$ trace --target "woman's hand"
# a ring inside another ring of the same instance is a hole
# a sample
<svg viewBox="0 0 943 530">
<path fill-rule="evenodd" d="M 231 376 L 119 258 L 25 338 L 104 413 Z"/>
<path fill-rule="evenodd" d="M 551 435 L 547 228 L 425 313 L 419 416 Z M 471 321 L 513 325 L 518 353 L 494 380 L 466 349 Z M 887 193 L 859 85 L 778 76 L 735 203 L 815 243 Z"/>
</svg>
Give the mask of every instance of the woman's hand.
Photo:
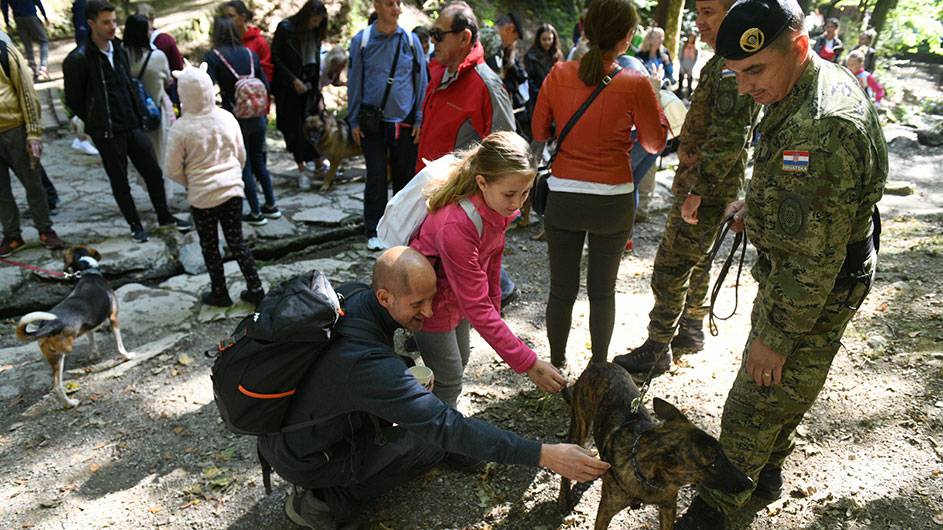
<svg viewBox="0 0 943 530">
<path fill-rule="evenodd" d="M 301 95 L 307 93 L 308 89 L 307 85 L 299 79 L 295 78 L 293 82 L 293 87 L 297 94 Z"/>
<path fill-rule="evenodd" d="M 609 464 L 597 458 L 595 453 L 576 445 L 570 444 L 543 444 L 541 448 L 539 465 L 550 469 L 568 479 L 580 482 L 591 482 L 604 474 L 610 468 Z"/>
<path fill-rule="evenodd" d="M 526 373 L 536 386 L 542 390 L 555 393 L 560 391 L 566 386 L 566 381 L 556 368 L 546 361 L 537 360 L 531 368 Z"/>
</svg>

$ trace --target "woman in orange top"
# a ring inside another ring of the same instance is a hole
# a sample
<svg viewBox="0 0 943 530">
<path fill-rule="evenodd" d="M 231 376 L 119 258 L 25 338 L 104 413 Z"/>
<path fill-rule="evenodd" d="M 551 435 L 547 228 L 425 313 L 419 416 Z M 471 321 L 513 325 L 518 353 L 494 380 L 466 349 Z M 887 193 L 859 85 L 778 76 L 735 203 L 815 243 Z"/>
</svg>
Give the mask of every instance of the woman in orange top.
<svg viewBox="0 0 943 530">
<path fill-rule="evenodd" d="M 651 153 L 659 153 L 665 146 L 667 126 L 652 85 L 646 77 L 626 71 L 618 73 L 589 107 L 565 139 L 551 168 L 550 188 L 544 221 L 550 262 L 551 284 L 546 316 L 552 364 L 564 366 L 573 305 L 579 290 L 582 249 L 588 234 L 589 253 L 587 279 L 593 361 L 606 362 L 615 318 L 615 283 L 624 249 L 631 230 L 634 208 L 630 150 L 633 143 L 630 133 L 634 125 L 638 133 L 638 145 Z M 535 141 L 550 140 L 552 125 L 559 132 L 616 64 L 615 59 L 628 48 L 639 19 L 631 0 L 595 0 L 590 6 L 583 25 L 591 49 L 579 60 L 556 64 L 542 85 L 533 117 L 532 131 Z"/>
</svg>

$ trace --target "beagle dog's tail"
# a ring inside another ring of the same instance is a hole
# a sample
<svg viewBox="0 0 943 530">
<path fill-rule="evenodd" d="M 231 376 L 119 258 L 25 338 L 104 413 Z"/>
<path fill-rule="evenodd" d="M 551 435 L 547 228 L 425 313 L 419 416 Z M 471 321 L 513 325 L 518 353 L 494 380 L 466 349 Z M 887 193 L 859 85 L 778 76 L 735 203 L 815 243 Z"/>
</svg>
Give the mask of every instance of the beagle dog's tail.
<svg viewBox="0 0 943 530">
<path fill-rule="evenodd" d="M 19 340 L 24 341 L 34 340 L 58 332 L 63 327 L 61 323 L 45 324 L 47 322 L 54 321 L 58 321 L 58 317 L 52 313 L 38 311 L 29 313 L 21 318 L 16 328 L 16 335 Z"/>
</svg>

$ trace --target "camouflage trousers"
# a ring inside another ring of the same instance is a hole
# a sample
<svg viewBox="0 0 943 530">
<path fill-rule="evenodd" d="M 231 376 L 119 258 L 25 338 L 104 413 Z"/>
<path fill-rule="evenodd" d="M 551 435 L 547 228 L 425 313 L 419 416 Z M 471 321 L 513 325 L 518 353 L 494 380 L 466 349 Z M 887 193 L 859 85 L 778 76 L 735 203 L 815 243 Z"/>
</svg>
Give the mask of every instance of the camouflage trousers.
<svg viewBox="0 0 943 530">
<path fill-rule="evenodd" d="M 687 224 L 681 217 L 681 206 L 685 197 L 676 198 L 668 215 L 664 233 L 655 258 L 651 281 L 651 286 L 655 301 L 654 306 L 649 315 L 648 338 L 658 343 L 669 343 L 673 337 L 682 313 L 692 319 L 703 320 L 710 309 L 705 305 L 710 279 L 710 264 L 707 257 L 713 242 L 721 227 L 725 208 L 732 200 L 704 198 L 698 210 L 698 225 Z"/>
<path fill-rule="evenodd" d="M 746 371 L 747 350 L 755 335 L 756 325 L 768 317 L 762 313 L 761 293 L 757 297 L 751 317 L 752 329 L 744 351 L 742 364 L 725 403 L 722 417 L 720 442 L 727 456 L 737 467 L 755 481 L 765 466 L 782 468 L 784 461 L 794 448 L 794 433 L 806 413 L 811 407 L 823 387 L 844 332 L 855 311 L 847 307 L 849 288 L 836 287 L 829 296 L 823 311 L 810 332 L 802 337 L 795 351 L 790 354 L 783 368 L 781 384 L 773 387 L 762 387 L 756 384 Z M 726 513 L 734 510 L 748 501 L 752 492 L 730 494 L 702 487 L 698 491 L 706 502 Z M 856 283 L 850 287 L 857 302 L 864 296 L 864 286 Z M 762 280 L 758 292 L 764 292 Z"/>
</svg>

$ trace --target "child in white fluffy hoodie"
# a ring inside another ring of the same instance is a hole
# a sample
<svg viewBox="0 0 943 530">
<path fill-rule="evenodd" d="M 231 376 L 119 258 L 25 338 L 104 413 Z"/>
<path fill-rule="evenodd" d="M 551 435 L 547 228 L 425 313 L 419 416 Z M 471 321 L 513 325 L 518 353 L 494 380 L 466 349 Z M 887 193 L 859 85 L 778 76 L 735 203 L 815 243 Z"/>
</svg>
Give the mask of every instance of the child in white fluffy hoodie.
<svg viewBox="0 0 943 530">
<path fill-rule="evenodd" d="M 242 176 L 246 155 L 241 131 L 238 123 L 232 114 L 215 106 L 213 84 L 203 63 L 198 69 L 187 64 L 183 71 L 175 71 L 183 116 L 170 128 L 166 150 L 166 167 L 169 177 L 185 186 L 203 255 L 211 281 L 211 290 L 201 296 L 203 303 L 215 306 L 229 306 L 233 304 L 227 289 L 222 258 L 219 249 L 217 225 L 221 225 L 226 242 L 237 261 L 246 281 L 247 289 L 241 292 L 240 298 L 257 305 L 265 295 L 253 257 L 243 238 L 241 222 L 244 193 Z"/>
</svg>

